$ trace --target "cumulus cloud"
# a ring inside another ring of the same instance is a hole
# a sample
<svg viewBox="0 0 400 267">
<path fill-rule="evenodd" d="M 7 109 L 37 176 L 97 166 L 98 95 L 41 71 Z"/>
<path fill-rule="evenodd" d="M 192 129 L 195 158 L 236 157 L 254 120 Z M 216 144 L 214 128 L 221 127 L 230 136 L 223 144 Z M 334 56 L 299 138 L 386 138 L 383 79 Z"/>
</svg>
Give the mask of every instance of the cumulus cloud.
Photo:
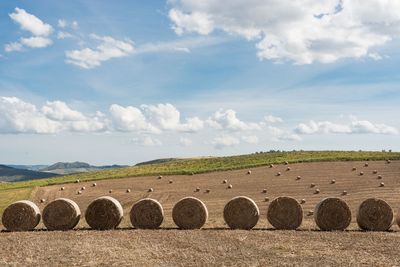
<svg viewBox="0 0 400 267">
<path fill-rule="evenodd" d="M 250 136 L 242 136 L 242 140 L 247 143 L 252 144 L 258 144 L 259 142 L 259 138 L 256 136 L 252 135 Z"/>
<path fill-rule="evenodd" d="M 248 0 L 219 1 L 207 0 L 200 1 L 192 0 L 169 1 L 170 6 L 169 17 L 173 24 L 172 28 L 177 34 L 194 33 L 205 35 L 217 30 L 240 36 L 248 40 L 253 40 L 256 44 L 257 54 L 260 59 L 271 60 L 278 62 L 285 61 L 291 61 L 297 64 L 309 64 L 314 62 L 331 63 L 343 58 L 359 58 L 368 56 L 377 59 L 375 52 L 370 52 L 375 48 L 381 46 L 400 35 L 400 2 L 396 0 L 369 0 L 365 1 L 357 0 L 350 1 L 332 0 L 323 1 L 305 0 L 296 1 L 288 0 Z"/>
<path fill-rule="evenodd" d="M 221 109 L 216 112 L 207 120 L 207 124 L 214 128 L 235 131 L 244 131 L 257 130 L 261 130 L 261 126 L 257 123 L 249 122 L 248 123 L 240 120 L 236 115 L 235 111 L 231 109 L 230 109 L 225 110 Z"/>
<path fill-rule="evenodd" d="M 23 9 L 16 7 L 14 12 L 10 14 L 9 15 L 12 20 L 17 23 L 18 23 L 21 29 L 24 30 L 31 32 L 34 36 L 47 36 L 51 34 L 53 30 L 52 26 L 48 24 L 45 23 L 37 17 L 29 13 L 28 13 Z"/>
<path fill-rule="evenodd" d="M 300 141 L 301 139 L 301 138 L 298 134 L 276 127 L 272 126 L 268 126 L 267 129 L 268 133 L 271 135 L 272 139 L 272 141 Z"/>
<path fill-rule="evenodd" d="M 353 117 L 350 123 L 344 124 L 333 123 L 329 121 L 325 121 L 317 122 L 312 120 L 307 123 L 301 123 L 296 127 L 295 131 L 300 134 L 309 134 L 307 135 L 316 134 L 379 134 L 396 135 L 400 133 L 397 128 L 383 124 L 375 124 L 367 120 L 359 120 Z"/>
<path fill-rule="evenodd" d="M 212 141 L 212 143 L 216 149 L 222 149 L 227 147 L 231 147 L 240 144 L 240 140 L 237 138 L 233 136 L 229 135 L 220 135 L 222 136 L 215 137 Z"/>
<path fill-rule="evenodd" d="M 115 39 L 109 36 L 99 36 L 91 33 L 90 37 L 94 40 L 101 43 L 94 48 L 85 48 L 78 50 L 66 51 L 66 62 L 83 68 L 88 69 L 94 68 L 100 66 L 104 62 L 114 58 L 118 58 L 127 56 L 131 54 L 135 51 L 134 45 L 132 41 L 128 39 L 123 41 Z"/>
<path fill-rule="evenodd" d="M 269 123 L 282 123 L 283 121 L 283 119 L 282 118 L 271 115 L 268 115 L 264 117 L 264 120 Z"/>
<path fill-rule="evenodd" d="M 20 38 L 19 42 L 13 42 L 5 45 L 5 52 L 22 51 L 22 47 L 39 48 L 43 48 L 49 46 L 53 43 L 51 39 L 48 36 L 54 31 L 51 25 L 45 23 L 37 17 L 33 15 L 28 13 L 23 9 L 16 7 L 14 13 L 9 14 L 10 18 L 19 25 L 22 30 L 28 31 L 34 36 Z"/>
</svg>

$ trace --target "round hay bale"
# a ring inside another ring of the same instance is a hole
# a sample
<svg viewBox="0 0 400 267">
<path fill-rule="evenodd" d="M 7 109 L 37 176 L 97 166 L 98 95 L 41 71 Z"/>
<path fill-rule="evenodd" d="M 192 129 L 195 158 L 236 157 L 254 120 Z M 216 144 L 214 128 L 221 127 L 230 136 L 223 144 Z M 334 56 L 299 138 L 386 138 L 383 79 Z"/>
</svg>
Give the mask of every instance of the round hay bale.
<svg viewBox="0 0 400 267">
<path fill-rule="evenodd" d="M 314 212 L 314 219 L 317 225 L 320 229 L 324 231 L 341 230 L 345 230 L 349 225 L 351 221 L 351 212 L 349 207 L 346 202 L 339 198 L 324 198 L 320 203 L 316 205 Z"/>
<path fill-rule="evenodd" d="M 208 212 L 207 208 L 204 203 L 200 200 L 196 198 L 192 197 L 185 197 L 176 203 L 173 208 L 172 213 L 173 221 L 179 228 L 184 229 L 199 229 L 207 222 L 208 218 Z"/>
<path fill-rule="evenodd" d="M 288 161 L 285 161 L 284 164 L 287 165 L 289 164 Z"/>
<path fill-rule="evenodd" d="M 378 172 L 379 171 L 375 170 L 374 169 L 373 174 L 377 174 Z"/>
<path fill-rule="evenodd" d="M 290 171 L 291 169 L 291 167 L 287 167 L 286 171 Z"/>
<path fill-rule="evenodd" d="M 247 174 L 250 175 L 252 173 L 251 170 L 248 170 Z"/>
<path fill-rule="evenodd" d="M 108 192 L 111 194 L 113 191 L 111 188 Z"/>
<path fill-rule="evenodd" d="M 315 189 L 314 194 L 319 194 L 320 193 L 320 189 Z"/>
<path fill-rule="evenodd" d="M 131 189 L 126 189 L 126 193 L 130 193 L 131 191 Z"/>
<path fill-rule="evenodd" d="M 60 190 L 63 191 L 65 190 L 65 187 L 61 187 Z"/>
<path fill-rule="evenodd" d="M 378 179 L 382 179 L 383 178 L 382 175 L 378 175 L 377 178 Z"/>
<path fill-rule="evenodd" d="M 307 216 L 312 216 L 314 213 L 314 211 L 308 211 L 307 214 Z"/>
<path fill-rule="evenodd" d="M 132 226 L 138 229 L 155 229 L 159 228 L 162 223 L 164 219 L 164 212 L 161 204 L 156 200 L 148 198 L 140 200 L 133 205 L 130 212 L 130 219 Z"/>
<path fill-rule="evenodd" d="M 78 179 L 74 182 L 76 183 L 80 183 L 80 180 Z"/>
<path fill-rule="evenodd" d="M 310 188 L 314 188 L 315 187 L 315 183 L 311 183 L 310 186 Z"/>
<path fill-rule="evenodd" d="M 385 185 L 384 182 L 381 182 L 379 186 L 382 187 L 386 186 Z"/>
<path fill-rule="evenodd" d="M 195 190 L 195 192 L 200 192 L 200 188 L 198 186 Z"/>
<path fill-rule="evenodd" d="M 40 199 L 40 203 L 43 203 L 47 200 L 44 199 Z"/>
<path fill-rule="evenodd" d="M 262 193 L 267 193 L 267 189 L 264 189 L 263 188 Z"/>
<path fill-rule="evenodd" d="M 153 188 L 149 188 L 148 191 L 149 192 L 154 192 L 154 189 Z"/>
<path fill-rule="evenodd" d="M 81 188 L 82 191 L 86 189 L 84 186 L 82 187 Z"/>
<path fill-rule="evenodd" d="M 365 162 L 364 167 L 368 167 L 369 165 L 370 164 L 366 163 Z"/>
<path fill-rule="evenodd" d="M 296 180 L 300 180 L 301 178 L 301 176 L 297 176 L 296 179 Z"/>
<path fill-rule="evenodd" d="M 306 200 L 305 199 L 301 199 L 300 204 L 305 204 L 306 202 Z"/>
<path fill-rule="evenodd" d="M 387 159 L 389 160 L 385 161 L 389 164 L 391 163 L 391 160 Z"/>
<path fill-rule="evenodd" d="M 96 187 L 97 185 L 97 183 L 93 183 L 92 186 L 92 187 Z"/>
<path fill-rule="evenodd" d="M 115 199 L 111 197 L 107 196 L 103 196 L 96 199 L 88 205 L 85 215 L 86 221 L 91 228 L 98 230 L 104 230 L 115 229 L 120 223 L 123 217 L 123 209 L 120 203 Z"/>
<path fill-rule="evenodd" d="M 48 230 L 61 230 L 61 231 L 73 229 L 79 222 L 81 216 L 81 212 L 78 205 L 73 201 L 69 199 L 63 198 L 59 198 L 49 203 L 44 209 L 42 217 L 43 217 L 43 222 Z"/>
<path fill-rule="evenodd" d="M 206 189 L 205 192 L 206 193 L 210 193 L 211 190 L 210 189 Z"/>
<path fill-rule="evenodd" d="M 259 219 L 260 215 L 259 209 L 256 203 L 251 199 L 247 197 L 243 196 L 239 196 L 232 199 L 225 205 L 223 213 L 224 219 L 227 225 L 232 229 L 238 229 L 249 230 L 253 228 L 257 223 Z"/>
<path fill-rule="evenodd" d="M 269 200 L 269 197 L 265 197 L 264 200 L 266 202 L 270 201 Z"/>
<path fill-rule="evenodd" d="M 226 184 L 227 182 L 227 180 L 223 180 L 223 182 L 221 183 Z"/>
<path fill-rule="evenodd" d="M 275 166 L 272 164 L 270 164 L 269 167 L 272 168 Z"/>
<path fill-rule="evenodd" d="M 330 183 L 333 184 L 337 183 L 336 182 L 335 178 L 334 180 L 333 178 Z"/>
<path fill-rule="evenodd" d="M 353 166 L 352 171 L 356 171 L 357 169 L 358 168 L 354 167 Z"/>
<path fill-rule="evenodd" d="M 10 231 L 28 231 L 32 230 L 39 224 L 41 216 L 40 211 L 36 204 L 30 201 L 24 200 L 18 201 L 13 203 L 6 208 L 3 213 L 2 218 L 2 223 L 5 228 Z"/>
<path fill-rule="evenodd" d="M 269 205 L 267 213 L 267 218 L 270 224 L 275 228 L 281 230 L 294 230 L 298 228 L 301 224 L 303 219 L 303 211 L 301 205 L 294 198 L 288 197 L 278 197 L 272 201 Z"/>
<path fill-rule="evenodd" d="M 365 173 L 361 171 L 359 174 L 361 176 L 365 175 L 363 174 Z"/>
<path fill-rule="evenodd" d="M 162 179 L 162 176 L 158 176 L 158 179 Z"/>
<path fill-rule="evenodd" d="M 173 180 L 169 180 L 169 184 L 172 184 L 173 182 Z"/>
<path fill-rule="evenodd" d="M 343 196 L 347 195 L 347 191 L 345 189 L 342 193 Z"/>
<path fill-rule="evenodd" d="M 82 194 L 82 191 L 77 191 L 78 196 L 79 195 Z"/>
<path fill-rule="evenodd" d="M 232 184 L 229 184 L 227 188 L 229 189 L 233 189 L 231 188 L 233 187 Z"/>
<path fill-rule="evenodd" d="M 369 198 L 362 202 L 358 209 L 357 218 L 357 223 L 359 227 L 363 230 L 372 231 L 387 231 L 391 227 L 393 219 L 393 211 L 389 204 L 383 200 L 375 198 Z"/>
<path fill-rule="evenodd" d="M 276 176 L 281 176 L 281 172 L 277 172 Z"/>
</svg>

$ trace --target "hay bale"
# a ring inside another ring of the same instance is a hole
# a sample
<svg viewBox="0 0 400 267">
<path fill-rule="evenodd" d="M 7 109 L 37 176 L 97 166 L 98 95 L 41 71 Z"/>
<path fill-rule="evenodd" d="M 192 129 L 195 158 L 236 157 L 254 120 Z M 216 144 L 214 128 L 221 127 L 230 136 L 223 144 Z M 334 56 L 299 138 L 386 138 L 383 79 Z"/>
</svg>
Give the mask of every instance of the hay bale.
<svg viewBox="0 0 400 267">
<path fill-rule="evenodd" d="M 380 187 L 384 187 L 385 186 L 384 182 L 381 182 L 379 186 Z"/>
<path fill-rule="evenodd" d="M 65 187 L 61 187 L 60 190 L 63 191 L 65 190 Z"/>
<path fill-rule="evenodd" d="M 310 186 L 310 188 L 314 188 L 315 187 L 315 183 L 311 183 Z"/>
<path fill-rule="evenodd" d="M 267 193 L 267 189 L 264 189 L 263 188 L 262 193 Z"/>
<path fill-rule="evenodd" d="M 272 168 L 275 166 L 272 164 L 270 164 L 269 167 Z"/>
<path fill-rule="evenodd" d="M 300 180 L 301 178 L 301 176 L 297 176 L 296 179 L 296 180 Z"/>
<path fill-rule="evenodd" d="M 257 223 L 259 219 L 260 215 L 259 209 L 255 202 L 251 199 L 247 197 L 243 196 L 239 196 L 232 199 L 225 205 L 223 213 L 224 219 L 227 225 L 232 229 L 240 229 L 249 230 L 253 228 Z"/>
<path fill-rule="evenodd" d="M 130 193 L 131 191 L 131 189 L 126 189 L 126 193 Z"/>
<path fill-rule="evenodd" d="M 365 173 L 361 171 L 359 174 L 361 176 L 365 175 L 363 174 Z"/>
<path fill-rule="evenodd" d="M 345 189 L 342 193 L 343 196 L 347 195 L 347 191 Z"/>
<path fill-rule="evenodd" d="M 391 162 L 392 161 L 388 159 L 386 162 L 388 163 L 386 164 L 390 164 Z"/>
<path fill-rule="evenodd" d="M 80 183 L 80 180 L 78 179 L 74 182 L 76 183 Z"/>
<path fill-rule="evenodd" d="M 308 211 L 307 214 L 307 216 L 312 216 L 314 213 L 314 211 Z"/>
<path fill-rule="evenodd" d="M 232 184 L 229 184 L 227 188 L 229 189 L 233 189 L 231 188 L 233 187 Z"/>
<path fill-rule="evenodd" d="M 284 164 L 287 165 L 289 164 L 288 161 L 285 161 Z"/>
<path fill-rule="evenodd" d="M 172 184 L 173 182 L 173 180 L 169 180 L 169 184 Z"/>
<path fill-rule="evenodd" d="M 195 192 L 200 192 L 200 188 L 198 186 L 195 190 Z"/>
<path fill-rule="evenodd" d="M 364 167 L 368 167 L 369 165 L 370 164 L 366 163 L 365 162 Z"/>
<path fill-rule="evenodd" d="M 113 191 L 111 188 L 108 192 L 111 194 Z"/>
<path fill-rule="evenodd" d="M 210 193 L 211 190 L 210 189 L 206 189 L 205 192 L 206 193 Z"/>
<path fill-rule="evenodd" d="M 378 175 L 377 178 L 378 179 L 382 179 L 383 178 L 382 175 Z"/>
<path fill-rule="evenodd" d="M 290 171 L 291 169 L 291 167 L 287 167 L 286 170 L 286 171 Z"/>
<path fill-rule="evenodd" d="M 351 212 L 349 207 L 346 202 L 339 198 L 335 198 L 331 197 L 332 198 L 327 198 L 323 199 L 320 203 L 316 205 L 314 212 L 314 219 L 317 225 L 320 229 L 324 231 L 341 230 L 345 230 L 349 225 L 351 221 Z"/>
<path fill-rule="evenodd" d="M 77 191 L 77 194 L 80 195 L 82 194 L 82 191 Z"/>
<path fill-rule="evenodd" d="M 97 183 L 93 183 L 92 186 L 92 187 L 96 187 L 97 185 Z"/>
<path fill-rule="evenodd" d="M 84 186 L 82 187 L 81 188 L 82 191 L 86 189 Z"/>
<path fill-rule="evenodd" d="M 379 172 L 377 170 L 373 170 L 373 174 L 377 174 Z"/>
<path fill-rule="evenodd" d="M 173 208 L 172 213 L 173 221 L 179 228 L 184 229 L 199 229 L 207 222 L 208 218 L 208 212 L 207 208 L 204 203 L 200 200 L 196 198 L 192 197 L 185 197 L 176 203 Z"/>
<path fill-rule="evenodd" d="M 47 200 L 44 199 L 40 199 L 40 203 L 43 203 Z"/>
<path fill-rule="evenodd" d="M 269 197 L 265 197 L 264 200 L 266 202 L 270 201 L 269 200 Z"/>
<path fill-rule="evenodd" d="M 314 194 L 319 194 L 320 193 L 320 189 L 315 189 Z"/>
<path fill-rule="evenodd" d="M 224 179 L 222 183 L 224 184 L 228 183 L 227 182 L 226 178 L 225 181 Z"/>
<path fill-rule="evenodd" d="M 81 212 L 78 205 L 73 201 L 69 199 L 63 198 L 59 198 L 49 203 L 44 209 L 43 212 L 43 222 L 45 226 L 48 230 L 61 230 L 61 231 L 73 229 L 79 222 L 81 216 Z"/>
<path fill-rule="evenodd" d="M 275 228 L 281 230 L 294 230 L 298 228 L 301 224 L 303 219 L 303 211 L 301 205 L 294 198 L 288 197 L 278 197 L 272 201 L 269 205 L 267 213 L 267 218 L 270 224 Z"/>
<path fill-rule="evenodd" d="M 356 171 L 357 169 L 358 168 L 354 167 L 353 166 L 352 171 Z"/>
<path fill-rule="evenodd" d="M 163 178 L 160 174 L 160 176 L 158 176 L 158 179 L 162 179 Z"/>
<path fill-rule="evenodd" d="M 138 229 L 155 229 L 159 228 L 162 223 L 164 219 L 164 212 L 161 204 L 156 200 L 148 198 L 140 200 L 133 205 L 130 212 L 130 219 L 132 226 Z"/>
<path fill-rule="evenodd" d="M 153 188 L 149 188 L 148 191 L 149 192 L 154 192 L 154 189 Z"/>
<path fill-rule="evenodd" d="M 369 198 L 362 202 L 358 209 L 357 218 L 357 223 L 359 227 L 363 230 L 374 231 L 387 231 L 391 227 L 393 219 L 393 211 L 389 204 L 383 200 L 375 198 Z"/>
<path fill-rule="evenodd" d="M 305 204 L 306 202 L 306 200 L 305 199 L 301 199 L 300 204 Z"/>
<path fill-rule="evenodd" d="M 251 170 L 248 170 L 247 174 L 250 175 L 252 173 Z"/>
<path fill-rule="evenodd" d="M 25 200 L 21 200 L 23 201 L 18 201 L 13 203 L 6 208 L 3 213 L 2 218 L 2 223 L 5 228 L 10 231 L 28 231 L 32 230 L 39 224 L 41 216 L 39 208 L 33 202 Z"/>
<path fill-rule="evenodd" d="M 281 172 L 277 172 L 276 176 L 281 176 Z"/>
<path fill-rule="evenodd" d="M 88 205 L 85 215 L 86 221 L 91 228 L 98 230 L 104 230 L 115 229 L 120 223 L 123 217 L 123 209 L 120 203 L 115 199 L 111 197 L 107 196 L 103 196 L 96 199 Z"/>
<path fill-rule="evenodd" d="M 335 178 L 334 180 L 333 178 L 330 183 L 333 184 L 337 183 L 336 182 Z"/>
</svg>

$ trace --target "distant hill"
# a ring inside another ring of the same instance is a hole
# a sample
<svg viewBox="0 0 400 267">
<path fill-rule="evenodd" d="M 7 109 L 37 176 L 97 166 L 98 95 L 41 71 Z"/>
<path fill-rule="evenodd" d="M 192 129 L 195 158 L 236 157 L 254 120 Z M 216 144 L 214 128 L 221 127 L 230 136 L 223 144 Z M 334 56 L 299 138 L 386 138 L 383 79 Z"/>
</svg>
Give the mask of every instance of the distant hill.
<svg viewBox="0 0 400 267">
<path fill-rule="evenodd" d="M 44 172 L 34 171 L 23 169 L 19 169 L 3 165 L 0 165 L 0 181 L 7 182 L 23 181 L 30 180 L 45 178 L 53 177 L 58 175 L 54 173 L 48 172 Z"/>
<path fill-rule="evenodd" d="M 96 166 L 94 166 L 84 162 L 80 162 L 76 161 L 78 162 L 59 162 L 41 169 L 39 170 L 43 172 L 47 172 L 56 173 L 62 175 L 68 174 L 81 173 L 90 172 L 108 169 L 119 168 L 127 167 L 128 166 L 118 165 Z"/>
<path fill-rule="evenodd" d="M 9 164 L 5 164 L 6 166 L 11 167 L 17 169 L 21 169 L 35 171 L 39 171 L 44 168 L 48 167 L 48 165 L 17 165 Z"/>
<path fill-rule="evenodd" d="M 158 164 L 165 163 L 173 161 L 180 160 L 177 158 L 164 158 L 162 159 L 157 159 L 149 161 L 141 162 L 136 164 L 135 166 L 140 166 L 152 164 Z"/>
</svg>

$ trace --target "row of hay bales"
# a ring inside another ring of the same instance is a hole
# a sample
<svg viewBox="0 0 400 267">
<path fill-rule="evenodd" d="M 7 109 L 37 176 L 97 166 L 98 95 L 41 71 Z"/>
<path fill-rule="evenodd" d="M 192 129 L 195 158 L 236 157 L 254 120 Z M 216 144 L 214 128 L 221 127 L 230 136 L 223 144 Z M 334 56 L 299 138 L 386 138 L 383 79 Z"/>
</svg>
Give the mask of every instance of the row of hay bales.
<svg viewBox="0 0 400 267">
<path fill-rule="evenodd" d="M 79 223 L 81 216 L 80 208 L 74 201 L 64 198 L 59 198 L 49 203 L 44 209 L 42 214 L 37 206 L 33 202 L 25 200 L 16 202 L 6 208 L 2 217 L 2 222 L 5 228 L 10 231 L 27 231 L 32 230 L 39 224 L 41 217 L 45 226 L 48 230 L 71 230 Z M 352 216 L 349 206 L 343 199 L 330 197 L 324 199 L 316 205 L 314 212 L 314 219 L 317 226 L 323 231 L 344 230 L 350 225 Z M 117 228 L 123 217 L 123 209 L 118 200 L 108 196 L 103 196 L 92 201 L 87 208 L 85 215 L 86 222 L 92 229 L 107 230 Z M 393 218 L 393 210 L 383 199 L 369 198 L 360 204 L 356 218 L 359 226 L 362 230 L 377 231 L 387 231 L 392 226 Z M 298 201 L 290 197 L 278 197 L 271 202 L 268 208 L 267 215 L 268 222 L 276 229 L 287 230 L 294 230 L 300 227 L 303 219 L 303 210 Z M 240 229 L 249 230 L 255 227 L 260 218 L 260 212 L 256 203 L 250 198 L 243 196 L 239 196 L 230 200 L 224 207 L 223 216 L 226 223 L 231 229 Z M 181 229 L 201 229 L 208 220 L 208 211 L 206 205 L 199 199 L 192 197 L 186 197 L 177 202 L 174 206 L 172 212 L 173 221 Z M 133 205 L 130 211 L 130 220 L 133 227 L 140 229 L 158 229 L 164 220 L 163 207 L 157 200 L 146 198 L 140 200 Z M 400 212 L 395 220 L 400 227 Z"/>
</svg>

